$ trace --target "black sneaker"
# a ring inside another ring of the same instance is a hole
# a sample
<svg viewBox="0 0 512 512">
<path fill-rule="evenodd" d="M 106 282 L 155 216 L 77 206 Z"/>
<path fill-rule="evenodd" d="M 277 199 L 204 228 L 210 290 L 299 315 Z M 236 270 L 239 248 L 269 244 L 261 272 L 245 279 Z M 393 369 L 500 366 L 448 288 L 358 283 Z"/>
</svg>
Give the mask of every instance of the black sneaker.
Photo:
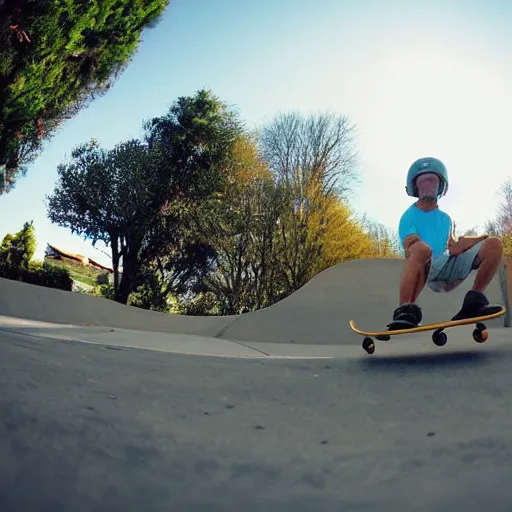
<svg viewBox="0 0 512 512">
<path fill-rule="evenodd" d="M 504 308 L 498 304 L 490 304 L 486 296 L 482 292 L 471 290 L 466 294 L 461 309 L 451 320 L 459 320 L 484 316 L 499 312 Z"/>
<path fill-rule="evenodd" d="M 422 319 L 422 310 L 417 304 L 411 303 L 406 303 L 399 306 L 393 313 L 393 321 L 386 326 L 391 330 L 398 330 L 418 327 Z"/>
</svg>

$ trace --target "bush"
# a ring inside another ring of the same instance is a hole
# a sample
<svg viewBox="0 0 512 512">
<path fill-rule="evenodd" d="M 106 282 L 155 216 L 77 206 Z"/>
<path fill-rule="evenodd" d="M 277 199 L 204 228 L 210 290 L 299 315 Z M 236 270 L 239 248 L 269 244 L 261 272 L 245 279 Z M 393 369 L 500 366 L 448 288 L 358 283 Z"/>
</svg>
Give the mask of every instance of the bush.
<svg viewBox="0 0 512 512">
<path fill-rule="evenodd" d="M 27 270 L 23 270 L 20 277 L 22 281 L 30 284 L 69 291 L 72 291 L 73 281 L 67 269 L 54 266 L 47 263 L 35 262 L 30 262 Z"/>
<path fill-rule="evenodd" d="M 139 273 L 137 280 L 137 285 L 135 289 L 129 296 L 128 305 L 143 309 L 169 313 L 170 309 L 170 305 L 168 301 L 169 294 L 166 289 L 166 286 L 156 272 L 147 268 L 143 268 Z"/>
<path fill-rule="evenodd" d="M 109 285 L 110 283 L 110 276 L 109 272 L 105 271 L 98 274 L 96 278 L 96 284 L 99 285 Z"/>
<path fill-rule="evenodd" d="M 3 278 L 11 280 L 21 280 L 20 276 L 21 272 L 19 269 L 12 265 L 6 262 L 0 258 L 0 278 Z"/>
<path fill-rule="evenodd" d="M 113 286 L 109 283 L 107 284 L 102 284 L 95 287 L 93 291 L 92 295 L 96 295 L 96 296 L 105 298 L 110 300 L 114 300 L 115 296 L 114 290 Z"/>
<path fill-rule="evenodd" d="M 222 310 L 222 306 L 216 297 L 212 292 L 198 293 L 195 297 L 188 300 L 177 301 L 173 313 L 191 316 L 219 316 L 225 314 Z"/>
</svg>

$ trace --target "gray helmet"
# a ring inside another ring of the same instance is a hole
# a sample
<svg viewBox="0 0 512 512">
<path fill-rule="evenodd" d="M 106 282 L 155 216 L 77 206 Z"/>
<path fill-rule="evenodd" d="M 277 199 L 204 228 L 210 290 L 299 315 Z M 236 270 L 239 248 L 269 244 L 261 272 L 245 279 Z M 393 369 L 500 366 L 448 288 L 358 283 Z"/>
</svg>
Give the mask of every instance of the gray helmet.
<svg viewBox="0 0 512 512">
<path fill-rule="evenodd" d="M 427 157 L 416 160 L 409 169 L 407 177 L 406 191 L 409 196 L 418 197 L 418 191 L 415 183 L 418 176 L 427 173 L 434 173 L 439 177 L 440 185 L 438 193 L 438 197 L 445 195 L 448 189 L 448 174 L 445 165 L 438 159 L 431 157 Z"/>
</svg>

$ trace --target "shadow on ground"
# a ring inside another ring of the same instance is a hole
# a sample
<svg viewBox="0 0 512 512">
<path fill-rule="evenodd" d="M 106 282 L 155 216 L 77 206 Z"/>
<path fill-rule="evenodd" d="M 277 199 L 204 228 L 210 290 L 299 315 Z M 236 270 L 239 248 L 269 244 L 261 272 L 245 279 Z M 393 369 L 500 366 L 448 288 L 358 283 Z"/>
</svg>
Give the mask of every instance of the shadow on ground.
<svg viewBox="0 0 512 512">
<path fill-rule="evenodd" d="M 477 351 L 467 350 L 447 353 L 437 352 L 439 353 L 399 355 L 380 355 L 375 354 L 358 360 L 356 364 L 364 370 L 384 372 L 388 371 L 393 372 L 405 367 L 412 368 L 427 372 L 432 371 L 436 371 L 440 368 L 458 368 L 463 367 L 467 368 L 478 365 L 488 365 L 501 356 L 498 351 Z"/>
</svg>

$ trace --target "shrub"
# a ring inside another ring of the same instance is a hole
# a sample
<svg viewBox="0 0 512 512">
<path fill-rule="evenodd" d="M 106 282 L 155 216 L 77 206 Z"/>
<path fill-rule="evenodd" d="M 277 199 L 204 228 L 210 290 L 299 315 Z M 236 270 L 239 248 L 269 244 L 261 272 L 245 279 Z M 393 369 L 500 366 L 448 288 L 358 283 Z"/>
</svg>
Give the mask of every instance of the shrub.
<svg viewBox="0 0 512 512">
<path fill-rule="evenodd" d="M 98 274 L 96 278 L 96 284 L 99 285 L 109 285 L 110 283 L 110 276 L 109 272 L 105 271 Z"/>
<path fill-rule="evenodd" d="M 67 269 L 54 266 L 46 263 L 36 262 L 30 262 L 27 270 L 23 270 L 21 273 L 21 280 L 29 284 L 70 291 L 72 290 L 73 281 Z"/>
<path fill-rule="evenodd" d="M 94 295 L 105 298 L 110 300 L 114 300 L 115 296 L 114 290 L 113 286 L 109 283 L 107 284 L 103 284 L 99 285 L 94 288 L 93 295 Z"/>
</svg>

